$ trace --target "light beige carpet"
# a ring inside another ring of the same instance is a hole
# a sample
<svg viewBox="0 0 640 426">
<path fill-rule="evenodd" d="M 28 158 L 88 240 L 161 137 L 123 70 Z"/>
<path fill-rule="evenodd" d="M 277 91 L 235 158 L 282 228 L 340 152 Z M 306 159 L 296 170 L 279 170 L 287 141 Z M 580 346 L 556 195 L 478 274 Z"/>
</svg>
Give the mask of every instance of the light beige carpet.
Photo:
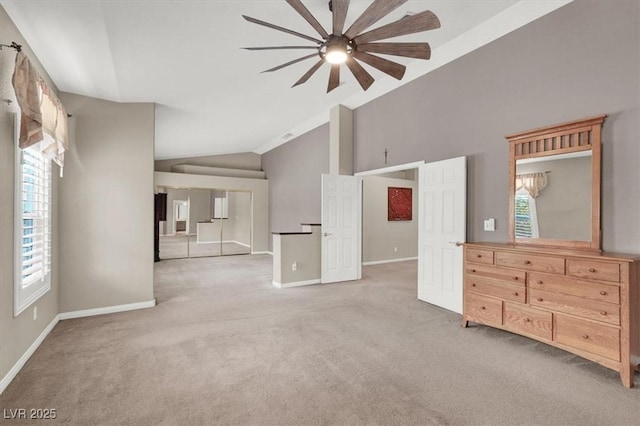
<svg viewBox="0 0 640 426">
<path fill-rule="evenodd" d="M 460 316 L 416 300 L 416 263 L 411 262 L 365 267 L 363 281 L 278 290 L 271 286 L 271 256 L 242 256 L 166 261 L 156 264 L 157 308 L 140 311 L 63 321 L 57 326 L 0 399 L 1 408 L 56 408 L 59 422 L 82 425 L 109 424 L 155 425 L 219 424 L 232 425 L 382 424 L 591 425 L 636 425 L 640 423 L 640 390 L 623 388 L 616 373 L 575 356 L 519 336 L 485 327 L 460 328 Z"/>
</svg>

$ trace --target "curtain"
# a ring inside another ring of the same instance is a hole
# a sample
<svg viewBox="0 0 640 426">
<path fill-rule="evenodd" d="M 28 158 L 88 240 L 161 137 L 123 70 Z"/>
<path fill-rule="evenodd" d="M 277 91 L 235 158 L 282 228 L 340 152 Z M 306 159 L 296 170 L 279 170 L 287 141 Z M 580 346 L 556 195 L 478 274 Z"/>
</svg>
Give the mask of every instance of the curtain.
<svg viewBox="0 0 640 426">
<path fill-rule="evenodd" d="M 12 81 L 18 103 L 21 110 L 21 124 L 19 140 L 19 148 L 24 149 L 36 146 L 45 157 L 54 161 L 62 168 L 64 164 L 64 153 L 68 148 L 67 114 L 64 107 L 56 95 L 44 81 L 35 68 L 23 52 L 17 52 L 14 72 Z"/>
<path fill-rule="evenodd" d="M 516 191 L 517 191 L 523 188 L 527 191 L 532 198 L 537 198 L 542 191 L 546 187 L 548 183 L 547 174 L 544 172 L 537 172 L 533 173 L 518 175 L 516 177 Z"/>
</svg>

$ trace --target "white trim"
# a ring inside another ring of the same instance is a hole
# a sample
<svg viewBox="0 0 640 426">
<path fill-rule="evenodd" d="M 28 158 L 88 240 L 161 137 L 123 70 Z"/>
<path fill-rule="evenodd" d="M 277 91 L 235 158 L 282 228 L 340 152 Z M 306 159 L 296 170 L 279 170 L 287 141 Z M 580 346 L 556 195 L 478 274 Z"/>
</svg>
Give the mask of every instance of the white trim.
<svg viewBox="0 0 640 426">
<path fill-rule="evenodd" d="M 0 393 L 1 395 L 8 386 L 24 366 L 29 359 L 35 352 L 57 324 L 60 320 L 93 316 L 112 313 L 122 312 L 140 309 L 149 308 L 156 306 L 156 302 L 154 298 L 151 301 L 92 309 L 57 314 L 49 324 L 36 339 L 14 365 L 0 381 Z"/>
<path fill-rule="evenodd" d="M 272 282 L 273 286 L 277 288 L 282 289 L 296 287 L 312 285 L 321 283 L 321 279 L 316 279 L 314 280 L 301 281 L 286 283 L 278 283 L 275 281 Z"/>
<path fill-rule="evenodd" d="M 516 160 L 517 165 L 528 164 L 542 162 L 552 161 L 577 158 L 588 157 L 592 157 L 592 151 L 591 150 L 587 151 L 581 151 L 563 154 L 557 154 L 555 155 L 551 154 L 547 156 L 521 159 Z"/>
<path fill-rule="evenodd" d="M 368 266 L 375 265 L 392 263 L 408 261 L 418 260 L 418 257 L 411 257 L 409 258 L 405 258 L 393 259 L 376 261 L 364 262 L 361 264 L 364 266 Z"/>
<path fill-rule="evenodd" d="M 391 166 L 379 169 L 371 170 L 355 173 L 354 176 L 367 176 L 383 174 L 394 172 L 414 169 L 418 169 L 421 165 L 425 164 L 425 161 L 418 161 L 416 162 L 408 163 L 400 165 L 395 166 Z"/>
<path fill-rule="evenodd" d="M 262 255 L 264 254 L 273 256 L 273 252 L 269 251 L 256 251 L 251 253 L 253 255 Z"/>
<path fill-rule="evenodd" d="M 217 244 L 234 243 L 247 248 L 250 248 L 250 245 L 234 240 L 224 240 L 222 241 L 196 241 L 196 244 Z"/>
<path fill-rule="evenodd" d="M 22 280 L 22 256 L 23 214 L 22 205 L 23 181 L 24 177 L 22 163 L 24 149 L 19 148 L 19 129 L 21 124 L 18 113 L 13 113 L 14 137 L 13 143 L 14 149 L 14 216 L 14 267 L 13 290 L 13 316 L 17 317 L 39 299 L 51 290 L 51 284 L 53 264 L 47 272 L 47 256 L 52 256 L 53 249 L 52 232 L 53 200 L 52 196 L 53 186 L 53 174 L 51 165 L 49 161 L 49 174 L 43 178 L 49 185 L 47 197 L 49 197 L 47 205 L 49 215 L 48 222 L 45 227 L 50 233 L 49 245 L 47 250 L 46 238 L 43 238 L 43 270 L 47 273 L 42 278 L 37 278 L 25 286 Z M 44 172 L 48 168 L 45 163 Z"/>
<path fill-rule="evenodd" d="M 62 320 L 101 315 L 121 312 L 156 307 L 156 300 L 154 299 L 149 301 L 129 304 L 112 306 L 107 307 L 83 310 L 61 313 L 57 316 Z"/>
<path fill-rule="evenodd" d="M 14 365 L 0 381 L 0 393 L 1 395 L 8 386 L 24 366 L 29 359 L 35 352 L 59 321 L 59 315 L 56 315 L 46 328 L 42 332 L 31 345 Z"/>
<path fill-rule="evenodd" d="M 398 81 L 390 77 L 376 78 L 376 84 L 366 91 L 360 91 L 340 103 L 353 110 L 374 100 L 467 54 L 504 36 L 572 2 L 574 0 L 548 0 L 546 1 L 520 1 L 450 41 L 434 49 L 430 61 L 415 60 L 410 63 L 403 80 Z M 254 153 L 263 154 L 300 136 L 330 121 L 328 110 L 311 118 L 298 126 L 283 132 L 293 134 L 291 138 L 284 139 L 279 136 L 254 149 Z"/>
</svg>

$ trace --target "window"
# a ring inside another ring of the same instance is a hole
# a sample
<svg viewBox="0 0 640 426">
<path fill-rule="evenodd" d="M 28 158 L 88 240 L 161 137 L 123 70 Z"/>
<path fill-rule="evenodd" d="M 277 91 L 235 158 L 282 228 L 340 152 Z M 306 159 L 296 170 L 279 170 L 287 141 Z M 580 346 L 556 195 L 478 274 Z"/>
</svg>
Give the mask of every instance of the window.
<svg viewBox="0 0 640 426">
<path fill-rule="evenodd" d="M 41 154 L 37 148 L 29 148 L 22 150 L 16 148 L 16 234 L 16 261 L 14 303 L 14 316 L 23 311 L 51 288 L 51 221 L 52 189 L 51 162 Z"/>
<path fill-rule="evenodd" d="M 531 197 L 527 190 L 521 189 L 516 192 L 515 201 L 515 234 L 516 238 L 538 238 L 539 236 L 535 199 Z"/>
</svg>

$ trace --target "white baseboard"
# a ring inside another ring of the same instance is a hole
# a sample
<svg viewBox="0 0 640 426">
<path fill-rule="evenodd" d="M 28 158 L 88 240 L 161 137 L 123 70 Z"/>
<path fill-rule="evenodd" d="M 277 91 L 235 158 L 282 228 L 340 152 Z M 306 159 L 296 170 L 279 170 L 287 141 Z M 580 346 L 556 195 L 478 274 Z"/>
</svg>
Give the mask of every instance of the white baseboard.
<svg viewBox="0 0 640 426">
<path fill-rule="evenodd" d="M 278 283 L 274 280 L 272 283 L 275 287 L 280 289 L 287 288 L 297 287 L 311 285 L 318 284 L 322 283 L 320 279 L 316 279 L 314 280 L 300 281 L 296 282 L 284 283 Z"/>
<path fill-rule="evenodd" d="M 59 315 L 56 315 L 46 328 L 42 332 L 14 365 L 0 381 L 0 393 L 1 395 L 4 391 L 30 358 L 33 355 L 40 345 L 53 329 L 59 321 Z"/>
<path fill-rule="evenodd" d="M 111 306 L 107 307 L 61 313 L 57 316 L 62 320 L 101 315 L 115 313 L 155 307 L 157 302 L 154 299 L 149 301 L 130 304 Z"/>
<path fill-rule="evenodd" d="M 7 387 L 23 367 L 40 345 L 53 329 L 59 321 L 67 319 L 77 318 L 100 315 L 154 307 L 156 303 L 155 299 L 150 301 L 137 303 L 84 310 L 57 314 L 50 323 L 36 339 L 0 382 L 0 394 L 2 394 Z"/>
<path fill-rule="evenodd" d="M 416 260 L 419 258 L 417 257 L 409 257 L 411 258 L 406 258 L 394 259 L 377 261 L 365 262 L 362 263 L 363 266 L 367 266 L 374 265 L 392 263 Z"/>
<path fill-rule="evenodd" d="M 258 255 L 265 254 L 273 256 L 273 252 L 269 251 L 256 251 L 251 253 L 253 254 L 251 255 Z"/>
</svg>

